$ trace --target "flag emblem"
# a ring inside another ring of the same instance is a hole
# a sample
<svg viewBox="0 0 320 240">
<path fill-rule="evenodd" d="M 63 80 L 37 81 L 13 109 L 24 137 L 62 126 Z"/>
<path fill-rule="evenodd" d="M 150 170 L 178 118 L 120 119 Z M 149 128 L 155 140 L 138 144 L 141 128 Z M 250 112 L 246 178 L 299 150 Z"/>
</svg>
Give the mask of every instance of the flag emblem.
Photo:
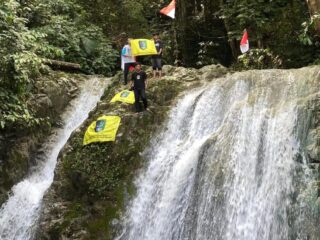
<svg viewBox="0 0 320 240">
<path fill-rule="evenodd" d="M 125 91 L 121 93 L 120 96 L 122 98 L 127 98 L 129 96 L 130 92 L 129 91 Z"/>
<path fill-rule="evenodd" d="M 106 124 L 106 120 L 98 120 L 96 123 L 95 132 L 99 132 L 105 129 Z"/>
<path fill-rule="evenodd" d="M 144 50 L 147 49 L 147 42 L 145 40 L 141 40 L 140 39 L 139 44 L 140 49 Z"/>
</svg>

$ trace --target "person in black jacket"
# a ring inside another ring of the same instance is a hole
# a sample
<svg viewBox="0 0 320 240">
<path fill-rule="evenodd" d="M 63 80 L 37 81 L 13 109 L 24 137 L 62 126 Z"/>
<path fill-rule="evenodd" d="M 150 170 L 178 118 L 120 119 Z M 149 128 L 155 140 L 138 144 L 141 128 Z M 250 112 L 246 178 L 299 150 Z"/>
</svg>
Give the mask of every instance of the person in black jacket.
<svg viewBox="0 0 320 240">
<path fill-rule="evenodd" d="M 141 97 L 144 106 L 144 110 L 147 110 L 148 105 L 145 91 L 147 87 L 147 74 L 141 69 L 141 65 L 140 63 L 136 63 L 135 67 L 135 71 L 132 75 L 131 88 L 132 89 L 134 90 L 135 98 L 135 104 L 136 112 L 139 112 L 140 110 L 140 99 Z"/>
</svg>

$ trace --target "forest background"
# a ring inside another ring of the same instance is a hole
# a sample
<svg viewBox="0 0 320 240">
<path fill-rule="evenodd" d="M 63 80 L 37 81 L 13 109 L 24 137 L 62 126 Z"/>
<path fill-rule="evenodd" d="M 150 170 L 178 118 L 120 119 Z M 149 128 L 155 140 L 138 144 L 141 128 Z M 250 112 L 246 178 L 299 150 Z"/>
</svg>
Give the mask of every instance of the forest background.
<svg viewBox="0 0 320 240">
<path fill-rule="evenodd" d="M 221 64 L 238 70 L 272 68 L 295 68 L 320 63 L 320 1 L 314 0 L 177 0 L 176 19 L 174 20 L 160 14 L 159 10 L 169 4 L 169 0 L 21 0 L 1 0 L 0 11 L 0 131 L 18 131 L 26 127 L 31 128 L 45 124 L 46 120 L 36 116 L 28 101 L 34 90 L 35 81 L 50 71 L 46 63 L 50 60 L 66 61 L 80 64 L 82 71 L 88 74 L 112 75 L 119 69 L 120 49 L 128 37 L 139 38 L 151 38 L 153 32 L 158 32 L 165 44 L 164 63 L 192 67 L 200 67 L 210 64 Z M 239 43 L 244 29 L 248 30 L 251 48 L 248 53 L 240 56 Z M 146 63 L 149 59 L 143 59 Z"/>
</svg>

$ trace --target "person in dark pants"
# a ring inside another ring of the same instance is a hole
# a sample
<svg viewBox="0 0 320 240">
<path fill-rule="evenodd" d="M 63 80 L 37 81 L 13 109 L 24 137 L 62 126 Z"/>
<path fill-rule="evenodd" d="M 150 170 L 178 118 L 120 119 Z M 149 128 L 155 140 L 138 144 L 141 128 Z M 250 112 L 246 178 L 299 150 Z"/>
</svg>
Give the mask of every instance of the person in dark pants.
<svg viewBox="0 0 320 240">
<path fill-rule="evenodd" d="M 163 44 L 161 40 L 159 38 L 159 34 L 155 33 L 154 35 L 153 33 L 153 37 L 157 51 L 157 55 L 154 55 L 151 57 L 153 70 L 153 77 L 156 78 L 157 74 L 157 72 L 160 79 L 162 76 L 162 60 Z"/>
<path fill-rule="evenodd" d="M 130 67 L 134 67 L 135 65 L 135 57 L 132 56 L 130 44 L 130 38 L 129 40 L 128 38 L 127 43 L 123 48 L 121 52 L 121 67 L 124 72 L 124 79 L 123 81 L 125 85 L 127 84 L 127 80 L 129 72 Z"/>
<path fill-rule="evenodd" d="M 140 63 L 136 63 L 135 70 L 136 71 L 132 74 L 131 89 L 134 89 L 135 99 L 135 106 L 136 112 L 140 112 L 141 111 L 140 106 L 140 99 L 141 97 L 144 106 L 144 110 L 147 110 L 148 105 L 146 95 L 145 89 L 147 88 L 147 74 L 141 69 L 141 65 Z"/>
</svg>

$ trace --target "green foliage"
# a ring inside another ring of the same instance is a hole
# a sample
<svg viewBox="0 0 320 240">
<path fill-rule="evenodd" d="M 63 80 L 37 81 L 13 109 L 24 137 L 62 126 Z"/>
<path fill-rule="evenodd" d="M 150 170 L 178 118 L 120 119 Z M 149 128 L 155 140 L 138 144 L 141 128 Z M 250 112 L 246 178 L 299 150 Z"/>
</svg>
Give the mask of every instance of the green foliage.
<svg viewBox="0 0 320 240">
<path fill-rule="evenodd" d="M 13 129 L 17 131 L 21 130 L 26 127 L 31 127 L 43 125 L 48 123 L 48 119 L 42 118 L 35 118 L 32 113 L 31 113 L 27 104 L 20 99 L 14 94 L 0 87 L 0 102 L 1 106 L 0 113 L 0 129 L 8 128 Z"/>
<path fill-rule="evenodd" d="M 28 30 L 25 25 L 27 21 L 26 19 L 18 16 L 18 11 L 20 6 L 16 1 L 10 0 L 3 4 L 0 9 L 0 27 L 1 31 L 0 40 L 0 86 L 6 87 L 14 92 L 21 93 L 26 91 L 26 87 L 32 82 L 31 78 L 37 75 L 41 66 L 41 60 L 34 52 L 37 48 L 36 41 L 40 36 Z"/>
<path fill-rule="evenodd" d="M 86 72 L 93 74 L 102 74 L 107 75 L 111 73 L 114 68 L 116 60 L 117 52 L 113 50 L 109 40 L 105 39 L 100 28 L 90 24 L 85 24 L 69 21 L 71 20 L 64 16 L 55 16 L 49 24 L 38 29 L 40 31 L 46 34 L 46 39 L 54 46 L 62 51 L 62 54 L 56 55 L 55 59 L 79 63 Z"/>
<path fill-rule="evenodd" d="M 315 48 L 314 46 L 308 46 L 301 44 L 301 40 L 308 44 L 309 39 L 300 37 L 301 24 L 309 19 L 308 9 L 305 2 L 296 0 L 291 1 L 277 0 L 242 0 L 238 1 L 228 0 L 222 4 L 221 16 L 228 27 L 228 32 L 229 40 L 234 39 L 238 42 L 241 38 L 243 29 L 248 29 L 250 41 L 252 46 L 263 49 L 267 48 L 271 49 L 274 54 L 280 56 L 283 61 L 283 67 L 297 67 L 305 65 L 313 61 Z"/>
<path fill-rule="evenodd" d="M 5 0 L 0 7 L 0 88 L 2 89 L 0 101 L 1 121 L 0 130 L 13 125 L 22 127 L 26 125 L 30 126 L 39 124 L 44 121 L 34 116 L 31 108 L 26 103 L 26 101 L 33 90 L 34 83 L 41 73 L 45 73 L 45 67 L 43 63 L 43 59 L 49 59 L 62 60 L 79 63 L 86 72 L 91 73 L 102 74 L 109 75 L 114 68 L 116 60 L 116 52 L 112 48 L 110 41 L 104 37 L 101 29 L 85 20 L 86 14 L 82 7 L 78 5 L 75 1 L 31 0 L 22 1 L 10 0 Z"/>
<path fill-rule="evenodd" d="M 32 87 L 34 78 L 39 74 L 41 67 L 42 69 L 41 59 L 36 53 L 39 48 L 37 40 L 43 36 L 32 31 L 29 31 L 25 25 L 28 20 L 19 16 L 20 5 L 16 1 L 10 0 L 3 3 L 0 8 L 0 28 L 1 32 L 0 37 L 0 87 L 1 91 L 0 102 L 0 130 L 15 123 L 19 126 L 31 125 L 40 123 L 40 119 L 35 118 L 25 103 L 25 96 Z"/>
<path fill-rule="evenodd" d="M 314 30 L 316 25 L 318 30 L 320 26 L 316 14 L 309 23 L 310 16 L 307 1 L 295 0 L 288 1 L 284 0 L 230 0 L 216 1 L 200 0 L 196 1 L 186 0 L 181 0 L 177 2 L 179 9 L 177 12 L 176 29 L 178 36 L 180 62 L 189 66 L 200 66 L 218 61 L 223 64 L 228 65 L 232 62 L 237 61 L 237 57 L 240 55 L 239 44 L 244 29 L 248 29 L 250 44 L 253 48 L 266 49 L 271 49 L 274 54 L 280 56 L 282 60 L 282 67 L 286 68 L 301 67 L 314 62 L 314 59 L 318 59 L 320 55 L 316 42 L 318 41 Z M 302 29 L 301 24 L 305 22 L 310 27 L 302 34 Z M 204 44 L 199 46 L 198 43 Z M 314 12 L 318 12 L 316 8 Z"/>
<path fill-rule="evenodd" d="M 313 64 L 319 64 L 320 62 L 320 50 L 319 52 L 320 41 L 319 37 L 316 32 L 316 25 L 317 23 L 320 19 L 320 14 L 316 14 L 311 17 L 310 20 L 306 21 L 301 24 L 302 28 L 301 32 L 299 36 L 299 40 L 301 43 L 303 45 L 314 48 L 313 57 Z"/>
<path fill-rule="evenodd" d="M 235 66 L 236 69 L 261 69 L 280 68 L 282 65 L 282 61 L 279 56 L 274 55 L 271 51 L 270 49 L 251 49 L 251 50 L 244 54 L 239 56 L 238 58 L 238 62 Z"/>
<path fill-rule="evenodd" d="M 28 6 L 30 6 L 32 15 L 29 15 L 29 24 L 36 31 L 43 34 L 45 41 L 50 44 L 53 48 L 48 48 L 41 52 L 42 57 L 73 62 L 79 63 L 85 71 L 89 73 L 104 74 L 110 74 L 114 67 L 116 59 L 116 51 L 113 50 L 109 40 L 105 38 L 100 28 L 86 20 L 87 15 L 83 8 L 75 1 L 71 0 L 66 2 L 61 0 L 57 1 L 29 0 Z M 49 45 L 44 43 L 43 43 L 43 45 Z M 56 49 L 59 51 L 54 51 Z"/>
<path fill-rule="evenodd" d="M 106 35 L 116 40 L 122 33 L 126 33 L 127 36 L 134 37 L 149 37 L 153 27 L 149 25 L 149 21 L 152 21 L 157 15 L 160 8 L 156 2 L 160 1 L 144 0 L 138 0 L 134 1 L 130 0 L 111 0 L 99 1 L 95 0 L 93 1 L 77 0 L 86 10 L 89 14 L 87 19 L 92 22 L 101 27 Z"/>
</svg>

